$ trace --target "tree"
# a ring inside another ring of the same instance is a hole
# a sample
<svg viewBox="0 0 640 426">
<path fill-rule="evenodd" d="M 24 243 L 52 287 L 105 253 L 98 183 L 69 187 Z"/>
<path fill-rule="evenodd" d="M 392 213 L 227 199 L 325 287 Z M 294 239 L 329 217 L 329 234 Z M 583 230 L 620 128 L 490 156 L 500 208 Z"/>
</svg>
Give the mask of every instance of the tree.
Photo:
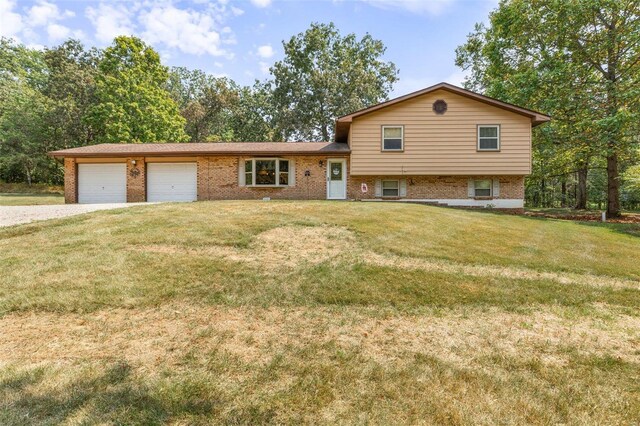
<svg viewBox="0 0 640 426">
<path fill-rule="evenodd" d="M 51 110 L 51 103 L 40 93 L 47 81 L 48 75 L 42 52 L 28 48 L 14 41 L 2 38 L 0 42 L 0 177 L 7 181 L 25 181 L 29 184 L 37 180 L 49 180 L 52 161 L 46 157 L 47 150 L 52 147 L 53 139 L 46 118 Z"/>
<path fill-rule="evenodd" d="M 490 27 L 478 25 L 466 44 L 457 49 L 457 64 L 473 72 L 467 86 L 504 100 L 549 112 L 554 119 L 551 126 L 556 136 L 557 143 L 568 164 L 572 163 L 581 176 L 581 192 L 586 193 L 586 169 L 595 156 L 606 159 L 608 196 L 607 211 L 611 217 L 620 215 L 619 182 L 619 160 L 626 159 L 634 144 L 633 134 L 638 132 L 640 73 L 640 6 L 636 0 L 573 0 L 562 2 L 551 0 L 512 0 L 502 2 L 497 10 L 490 15 Z M 534 134 L 534 144 L 540 143 L 540 132 Z"/>
<path fill-rule="evenodd" d="M 87 145 L 93 143 L 95 135 L 93 129 L 85 119 L 95 101 L 95 82 L 97 75 L 97 65 L 101 55 L 95 48 L 87 52 L 78 40 L 69 40 L 52 49 L 45 49 L 43 57 L 48 69 L 48 79 L 42 90 L 42 94 L 52 102 L 52 108 L 49 114 L 42 119 L 47 120 L 55 133 L 56 143 L 56 148 L 61 149 Z"/>
<path fill-rule="evenodd" d="M 34 181 L 48 181 L 52 162 L 45 154 L 54 147 L 53 143 L 55 139 L 47 122 L 41 118 L 50 114 L 52 106 L 49 100 L 39 92 L 28 86 L 22 86 L 19 90 L 15 90 L 5 105 L 5 111 L 0 117 L 0 169 L 5 180 L 10 181 L 20 181 L 24 179 L 30 186 Z"/>
<path fill-rule="evenodd" d="M 159 55 L 142 41 L 134 37 L 120 36 L 115 39 L 113 44 L 105 50 L 98 66 L 99 73 L 96 79 L 95 97 L 97 102 L 92 106 L 87 122 L 96 130 L 96 142 L 120 143 L 161 142 L 181 142 L 188 139 L 184 131 L 185 120 L 180 116 L 177 104 L 166 89 L 169 76 L 167 68 L 161 64 Z"/>
<path fill-rule="evenodd" d="M 276 136 L 272 126 L 273 112 L 271 90 L 271 84 L 257 82 L 251 87 L 241 87 L 229 78 L 217 78 L 199 70 L 191 70 L 181 67 L 174 67 L 171 71 L 168 84 L 168 90 L 180 108 L 180 112 L 186 121 L 185 129 L 192 142 L 213 141 L 252 141 L 273 140 Z"/>
<path fill-rule="evenodd" d="M 281 135 L 276 131 L 274 121 L 275 109 L 273 103 L 273 95 L 271 83 L 264 83 L 256 81 L 252 87 L 242 87 L 239 92 L 239 96 L 237 104 L 231 117 L 231 126 L 235 140 L 242 141 L 277 141 L 282 140 Z"/>
<path fill-rule="evenodd" d="M 328 140 L 332 137 L 334 121 L 337 117 L 379 102 L 386 100 L 393 83 L 397 81 L 397 71 L 393 62 L 385 62 L 381 58 L 386 49 L 381 41 L 374 39 L 368 34 L 358 40 L 355 34 L 341 35 L 333 23 L 327 25 L 315 23 L 307 30 L 293 37 L 287 42 L 283 42 L 285 57 L 271 68 L 274 79 L 274 104 L 276 108 L 276 122 L 285 139 Z"/>
</svg>

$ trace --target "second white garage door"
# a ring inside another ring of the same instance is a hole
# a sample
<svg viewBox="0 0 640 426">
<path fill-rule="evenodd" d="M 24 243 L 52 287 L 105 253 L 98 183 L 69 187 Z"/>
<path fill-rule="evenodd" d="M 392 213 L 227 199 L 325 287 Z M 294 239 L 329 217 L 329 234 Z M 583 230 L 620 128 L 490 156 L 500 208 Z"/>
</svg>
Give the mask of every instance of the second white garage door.
<svg viewBox="0 0 640 426">
<path fill-rule="evenodd" d="M 195 201 L 197 198 L 197 167 L 196 163 L 147 163 L 147 201 L 151 202 L 170 201 Z"/>
</svg>

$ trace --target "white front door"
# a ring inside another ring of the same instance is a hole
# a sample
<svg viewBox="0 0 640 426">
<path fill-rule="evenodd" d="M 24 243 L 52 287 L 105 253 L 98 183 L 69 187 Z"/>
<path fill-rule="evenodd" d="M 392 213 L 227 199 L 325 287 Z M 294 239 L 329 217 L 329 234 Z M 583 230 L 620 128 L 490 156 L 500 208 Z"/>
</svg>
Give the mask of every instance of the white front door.
<svg viewBox="0 0 640 426">
<path fill-rule="evenodd" d="M 196 163 L 147 163 L 147 201 L 151 202 L 170 201 L 195 201 L 197 198 L 197 167 Z"/>
<path fill-rule="evenodd" d="M 84 204 L 91 203 L 124 203 L 127 201 L 126 184 L 126 163 L 99 163 L 97 164 L 78 164 L 78 203 Z"/>
<path fill-rule="evenodd" d="M 327 199 L 346 199 L 346 184 L 347 180 L 346 173 L 346 160 L 342 159 L 338 159 L 334 160 L 328 160 L 327 165 Z"/>
</svg>

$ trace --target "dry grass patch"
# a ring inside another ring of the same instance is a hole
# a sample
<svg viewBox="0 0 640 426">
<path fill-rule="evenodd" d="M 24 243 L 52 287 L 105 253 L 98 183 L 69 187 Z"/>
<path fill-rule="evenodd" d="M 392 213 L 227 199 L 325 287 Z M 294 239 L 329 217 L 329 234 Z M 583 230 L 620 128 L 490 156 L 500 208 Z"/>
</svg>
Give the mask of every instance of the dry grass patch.
<svg viewBox="0 0 640 426">
<path fill-rule="evenodd" d="M 0 319 L 0 324 L 4 332 L 0 337 L 0 363 L 23 362 L 29 363 L 86 360 L 122 360 L 149 368 L 161 365 L 178 367 L 186 353 L 195 350 L 203 355 L 215 349 L 223 350 L 248 362 L 266 363 L 276 353 L 313 344 L 324 344 L 332 342 L 346 350 L 357 348 L 379 363 L 401 359 L 409 353 L 433 356 L 460 367 L 473 366 L 484 357 L 500 354 L 507 356 L 539 356 L 542 363 L 553 365 L 567 365 L 574 356 L 610 356 L 626 362 L 640 363 L 640 318 L 617 314 L 607 320 L 600 319 L 610 313 L 604 305 L 597 308 L 602 311 L 598 319 L 584 318 L 566 319 L 561 309 L 540 311 L 532 315 L 491 311 L 452 311 L 445 315 L 400 315 L 372 316 L 369 309 L 339 310 L 323 308 L 249 308 L 225 308 L 185 305 L 168 305 L 153 309 L 110 309 L 88 314 L 11 314 Z"/>
<path fill-rule="evenodd" d="M 204 247 L 193 248 L 173 245 L 149 245 L 135 246 L 134 250 L 162 254 L 176 254 L 220 258 L 235 262 L 240 262 L 248 266 L 261 269 L 265 272 L 278 272 L 304 266 L 312 266 L 349 253 L 356 246 L 354 234 L 344 227 L 326 226 L 290 226 L 276 227 L 257 234 L 245 249 L 227 245 L 208 245 Z"/>
<path fill-rule="evenodd" d="M 31 365 L 46 369 L 45 381 L 36 380 L 18 393 L 4 387 L 6 409 L 19 406 L 25 393 L 33 398 L 55 391 L 63 398 L 70 388 L 77 388 L 78 373 L 92 378 L 106 367 L 126 371 L 126 386 L 151 394 L 164 419 L 180 423 L 196 421 L 294 423 L 331 423 L 358 419 L 358 413 L 374 423 L 401 422 L 488 423 L 498 420 L 520 423 L 633 420 L 640 402 L 632 387 L 619 388 L 621 374 L 627 374 L 640 364 L 640 319 L 621 315 L 606 321 L 583 318 L 568 321 L 562 310 L 550 310 L 527 315 L 494 311 L 454 311 L 438 316 L 372 315 L 371 310 L 222 308 L 187 305 L 168 305 L 155 309 L 112 309 L 89 314 L 12 314 L 0 319 L 0 364 L 10 371 L 32 374 Z M 64 419 L 83 419 L 90 422 L 108 414 L 93 397 L 79 405 Z M 166 408 L 176 398 L 185 398 L 182 404 L 204 404 L 188 414 Z M 599 407 L 594 418 L 587 416 L 589 406 Z M 574 384 L 588 387 L 578 389 L 563 380 L 571 376 Z M 217 400 L 224 401 L 224 408 L 209 405 Z M 111 399 L 116 408 L 122 401 Z"/>
</svg>

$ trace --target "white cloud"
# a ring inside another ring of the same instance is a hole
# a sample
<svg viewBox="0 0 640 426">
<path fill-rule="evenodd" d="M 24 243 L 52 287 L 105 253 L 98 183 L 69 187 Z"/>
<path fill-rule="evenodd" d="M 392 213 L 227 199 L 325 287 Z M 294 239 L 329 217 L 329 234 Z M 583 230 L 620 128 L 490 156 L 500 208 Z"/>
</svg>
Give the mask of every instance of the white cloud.
<svg viewBox="0 0 640 426">
<path fill-rule="evenodd" d="M 403 10 L 413 13 L 429 15 L 439 15 L 452 5 L 457 0 L 360 0 L 362 1 L 376 7 L 388 10 Z"/>
<path fill-rule="evenodd" d="M 84 12 L 95 28 L 95 36 L 98 41 L 104 43 L 110 43 L 116 36 L 123 35 L 130 35 L 134 34 L 134 27 L 130 17 L 132 12 L 121 6 L 117 7 L 100 3 L 97 8 L 89 7 Z"/>
<path fill-rule="evenodd" d="M 244 10 L 241 9 L 237 7 L 233 6 L 231 6 L 231 11 L 234 16 L 240 16 L 244 14 Z"/>
<path fill-rule="evenodd" d="M 176 48 L 186 53 L 195 54 L 201 54 L 205 53 L 215 56 L 230 55 L 220 47 L 222 41 L 219 32 L 215 29 L 217 25 L 213 16 L 193 10 L 185 10 L 179 9 L 170 4 L 162 6 L 157 6 L 148 11 L 141 12 L 139 20 L 144 30 L 142 35 L 145 40 L 151 44 L 160 43 L 172 48 Z"/>
<path fill-rule="evenodd" d="M 260 8 L 264 8 L 270 6 L 272 0 L 251 0 L 251 3 L 255 6 Z"/>
<path fill-rule="evenodd" d="M 14 0 L 0 0 L 0 36 L 11 37 L 15 37 L 23 28 L 23 23 L 21 15 L 13 11 L 16 4 Z"/>
<path fill-rule="evenodd" d="M 68 27 L 58 24 L 51 24 L 47 26 L 47 33 L 50 40 L 55 41 L 63 40 L 69 37 L 71 31 Z"/>
<path fill-rule="evenodd" d="M 258 47 L 257 52 L 258 56 L 259 56 L 263 58 L 269 58 L 273 56 L 275 52 L 271 45 L 265 45 Z"/>
<path fill-rule="evenodd" d="M 63 18 L 57 6 L 57 5 L 43 1 L 38 1 L 34 6 L 30 8 L 28 14 L 27 21 L 30 26 L 42 26 L 46 25 L 51 22 L 59 20 Z"/>
<path fill-rule="evenodd" d="M 75 15 L 73 11 L 67 10 L 61 11 L 57 5 L 48 2 L 44 0 L 39 0 L 30 8 L 25 8 L 25 14 L 23 15 L 14 11 L 16 4 L 15 0 L 0 0 L 0 36 L 15 37 L 19 35 L 23 37 L 29 45 L 37 46 L 41 46 L 39 34 L 34 29 L 40 27 L 45 27 L 50 41 L 58 41 L 67 37 L 72 33 L 70 29 L 62 25 L 58 24 L 58 22 Z"/>
</svg>

